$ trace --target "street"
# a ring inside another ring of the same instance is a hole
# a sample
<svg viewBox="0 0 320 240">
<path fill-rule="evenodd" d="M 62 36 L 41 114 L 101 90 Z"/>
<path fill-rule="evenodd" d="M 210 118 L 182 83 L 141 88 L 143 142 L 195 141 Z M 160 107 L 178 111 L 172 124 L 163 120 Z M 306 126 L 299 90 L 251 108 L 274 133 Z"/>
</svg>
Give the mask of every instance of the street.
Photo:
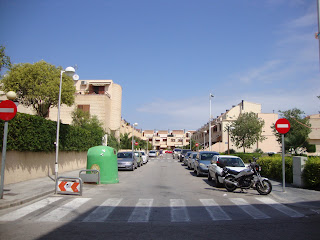
<svg viewBox="0 0 320 240">
<path fill-rule="evenodd" d="M 319 239 L 320 229 L 319 230 L 320 216 L 311 209 L 288 204 L 270 195 L 264 196 L 259 195 L 257 191 L 251 189 L 242 193 L 238 189 L 233 193 L 229 193 L 223 188 L 217 188 L 204 177 L 198 177 L 170 155 L 164 155 L 163 159 L 153 158 L 145 165 L 134 171 L 119 171 L 120 183 L 107 185 L 85 184 L 83 196 L 57 195 L 53 194 L 17 207 L 6 209 L 0 211 L 0 239 L 128 239 L 216 239 L 220 238 L 239 239 L 257 238 L 262 239 Z"/>
</svg>

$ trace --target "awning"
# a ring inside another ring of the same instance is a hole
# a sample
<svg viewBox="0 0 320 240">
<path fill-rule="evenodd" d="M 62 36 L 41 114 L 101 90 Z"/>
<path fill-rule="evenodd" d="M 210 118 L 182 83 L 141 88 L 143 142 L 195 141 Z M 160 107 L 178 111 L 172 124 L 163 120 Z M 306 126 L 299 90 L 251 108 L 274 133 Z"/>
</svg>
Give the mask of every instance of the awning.
<svg viewBox="0 0 320 240">
<path fill-rule="evenodd" d="M 94 82 L 90 82 L 89 85 L 98 86 L 104 86 L 112 84 L 109 82 L 100 83 Z"/>
</svg>

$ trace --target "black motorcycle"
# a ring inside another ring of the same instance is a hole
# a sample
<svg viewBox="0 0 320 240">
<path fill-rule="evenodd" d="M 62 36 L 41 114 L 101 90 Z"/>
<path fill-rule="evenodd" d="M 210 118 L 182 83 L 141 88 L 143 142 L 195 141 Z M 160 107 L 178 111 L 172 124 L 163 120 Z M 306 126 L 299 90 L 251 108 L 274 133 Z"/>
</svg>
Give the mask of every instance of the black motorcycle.
<svg viewBox="0 0 320 240">
<path fill-rule="evenodd" d="M 261 195 L 265 195 L 269 194 L 272 190 L 272 185 L 270 181 L 266 178 L 261 177 L 260 172 L 261 172 L 261 168 L 256 162 L 257 158 L 254 158 L 252 163 L 250 160 L 250 165 L 245 169 L 239 172 L 223 167 L 224 171 L 224 181 L 225 187 L 227 191 L 232 192 L 237 188 L 241 188 L 241 190 L 246 189 L 253 188 L 257 190 Z"/>
</svg>

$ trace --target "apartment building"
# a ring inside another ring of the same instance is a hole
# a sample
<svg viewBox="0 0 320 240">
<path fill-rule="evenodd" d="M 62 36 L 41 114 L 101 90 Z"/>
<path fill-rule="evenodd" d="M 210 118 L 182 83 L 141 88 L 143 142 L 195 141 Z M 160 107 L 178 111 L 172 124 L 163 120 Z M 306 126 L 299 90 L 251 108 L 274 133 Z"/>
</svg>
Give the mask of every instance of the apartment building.
<svg viewBox="0 0 320 240">
<path fill-rule="evenodd" d="M 190 132 L 186 132 L 183 130 L 171 130 L 173 131 L 165 130 L 161 130 L 157 131 L 151 130 L 146 130 L 142 133 L 144 139 L 149 141 L 149 143 L 153 145 L 154 149 L 158 150 L 163 149 L 168 149 L 181 148 L 186 145 L 190 144 L 190 136 L 191 136 Z"/>
<path fill-rule="evenodd" d="M 320 154 L 320 114 L 314 114 L 309 116 L 308 115 L 309 122 L 311 125 L 311 131 L 308 137 L 308 141 L 310 144 L 314 144 L 316 147 L 316 155 Z"/>
<path fill-rule="evenodd" d="M 219 116 L 212 120 L 211 125 L 211 151 L 224 152 L 228 150 L 228 144 L 230 149 L 241 152 L 244 149 L 238 149 L 231 140 L 228 133 L 228 126 L 239 117 L 240 114 L 248 112 L 253 112 L 257 114 L 258 118 L 264 120 L 265 124 L 262 131 L 262 135 L 266 138 L 264 141 L 256 143 L 251 149 L 246 149 L 246 152 L 253 152 L 256 148 L 260 149 L 264 152 L 281 152 L 281 147 L 273 133 L 271 126 L 274 125 L 278 118 L 278 114 L 270 113 L 261 113 L 261 104 L 253 103 L 245 101 L 241 101 L 238 105 L 234 105 L 230 110 L 227 110 Z M 192 137 L 204 150 L 209 150 L 209 123 L 206 123 L 193 134 Z"/>
<path fill-rule="evenodd" d="M 111 80 L 75 80 L 74 84 L 76 88 L 74 104 L 70 107 L 62 104 L 61 109 L 60 118 L 62 123 L 71 125 L 72 121 L 71 113 L 78 108 L 88 112 L 92 115 L 96 115 L 103 124 L 103 127 L 107 133 L 113 132 L 116 136 L 120 136 L 121 118 L 122 91 L 122 87 Z M 34 110 L 30 107 L 26 107 L 20 104 L 18 106 L 18 112 L 30 114 L 34 114 Z M 56 106 L 55 108 L 50 108 L 48 117 L 50 120 L 57 121 L 57 114 L 58 110 Z M 5 100 L 6 98 L 3 92 L 3 96 L 0 97 L 0 100 Z"/>
</svg>

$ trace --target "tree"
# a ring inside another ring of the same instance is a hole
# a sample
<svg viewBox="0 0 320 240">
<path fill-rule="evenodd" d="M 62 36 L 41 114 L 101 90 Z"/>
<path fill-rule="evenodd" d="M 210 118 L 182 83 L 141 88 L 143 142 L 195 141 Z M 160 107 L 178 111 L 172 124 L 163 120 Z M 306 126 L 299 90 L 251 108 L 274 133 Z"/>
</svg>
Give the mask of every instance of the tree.
<svg viewBox="0 0 320 240">
<path fill-rule="evenodd" d="M 244 152 L 246 148 L 250 148 L 253 144 L 259 141 L 263 141 L 265 138 L 262 134 L 262 129 L 264 125 L 264 121 L 258 118 L 256 113 L 251 112 L 249 113 L 244 113 L 239 116 L 237 120 L 233 122 L 230 126 L 230 132 L 229 130 L 231 140 L 233 141 L 238 148 L 242 147 Z M 227 128 L 224 130 L 227 131 Z"/>
<path fill-rule="evenodd" d="M 285 134 L 285 150 L 291 150 L 296 154 L 298 154 L 299 147 L 300 148 L 308 147 L 308 141 L 307 143 L 308 136 L 311 131 L 311 124 L 310 124 L 308 119 L 303 117 L 304 112 L 299 109 L 295 108 L 293 108 L 293 109 L 285 111 L 279 111 L 281 115 L 281 118 L 286 118 L 290 123 L 290 130 L 289 132 Z M 276 131 L 275 126 L 272 126 L 274 134 L 276 135 L 277 139 L 277 140 L 280 144 L 282 142 L 281 138 L 281 134 L 280 134 Z"/>
<path fill-rule="evenodd" d="M 80 109 L 76 109 L 71 113 L 72 119 L 72 125 L 78 127 L 85 129 L 86 129 L 91 132 L 92 138 L 97 139 L 95 140 L 102 142 L 102 138 L 105 134 L 105 132 L 103 128 L 103 125 L 94 114 L 92 117 L 89 112 L 86 112 Z"/>
<path fill-rule="evenodd" d="M 132 138 L 128 136 L 130 135 L 127 133 L 123 133 L 125 134 L 120 134 L 120 149 L 132 149 L 132 145 L 131 144 Z"/>
<path fill-rule="evenodd" d="M 120 144 L 117 138 L 116 138 L 114 133 L 112 131 L 109 135 L 108 133 L 108 146 L 109 146 L 117 150 L 117 152 L 120 148 Z"/>
<path fill-rule="evenodd" d="M 58 106 L 58 102 L 59 92 L 61 67 L 56 67 L 42 60 L 33 64 L 27 63 L 14 65 L 2 80 L 4 92 L 13 91 L 17 92 L 17 98 L 20 103 L 27 107 L 32 106 L 36 112 L 37 115 L 43 117 L 48 117 L 49 112 L 49 108 Z M 63 74 L 62 82 L 62 88 L 61 103 L 70 106 L 74 103 L 74 98 L 75 90 L 74 83 L 71 77 Z"/>
<path fill-rule="evenodd" d="M 12 66 L 11 62 L 10 57 L 5 54 L 5 47 L 1 45 L 0 46 L 0 73 L 3 67 L 4 68 L 10 68 Z"/>
</svg>

